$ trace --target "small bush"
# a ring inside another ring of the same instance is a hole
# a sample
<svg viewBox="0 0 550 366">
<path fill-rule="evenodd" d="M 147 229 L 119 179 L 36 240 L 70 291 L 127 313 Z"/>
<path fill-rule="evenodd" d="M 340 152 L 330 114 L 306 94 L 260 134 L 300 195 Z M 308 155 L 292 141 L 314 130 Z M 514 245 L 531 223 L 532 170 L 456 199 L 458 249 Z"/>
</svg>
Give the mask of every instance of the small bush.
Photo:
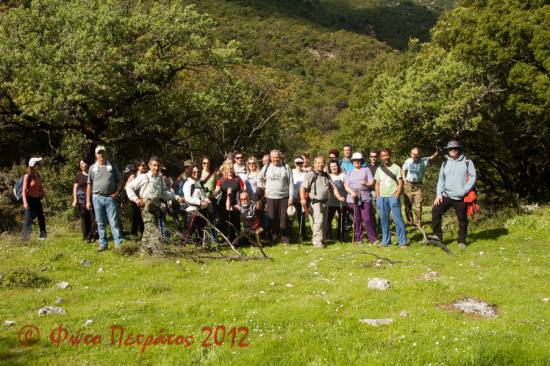
<svg viewBox="0 0 550 366">
<path fill-rule="evenodd" d="M 6 275 L 1 277 L 1 281 L 2 287 L 9 288 L 32 288 L 43 287 L 50 283 L 51 281 L 48 277 L 42 276 L 31 270 L 23 268 L 19 268 L 21 269 L 16 269 Z"/>
<path fill-rule="evenodd" d="M 116 254 L 117 253 L 121 256 L 132 256 L 136 254 L 140 249 L 141 247 L 139 243 L 137 242 L 125 242 L 120 248 L 116 250 Z"/>
</svg>

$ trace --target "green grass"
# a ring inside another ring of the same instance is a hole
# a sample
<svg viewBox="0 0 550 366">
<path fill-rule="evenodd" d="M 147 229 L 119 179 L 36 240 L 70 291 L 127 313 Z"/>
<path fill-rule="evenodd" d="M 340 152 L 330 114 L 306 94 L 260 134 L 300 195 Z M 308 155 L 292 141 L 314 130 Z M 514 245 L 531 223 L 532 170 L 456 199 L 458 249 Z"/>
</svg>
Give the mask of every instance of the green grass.
<svg viewBox="0 0 550 366">
<path fill-rule="evenodd" d="M 550 363 L 550 303 L 541 300 L 550 296 L 550 208 L 543 208 L 531 214 L 504 219 L 483 220 L 471 226 L 471 246 L 463 252 L 456 249 L 455 233 L 447 235 L 455 256 L 448 256 L 438 249 L 414 244 L 407 251 L 398 248 L 380 249 L 366 245 L 334 244 L 323 250 L 315 250 L 309 245 L 267 248 L 274 260 L 236 263 L 216 262 L 200 265 L 181 259 L 160 259 L 120 256 L 112 251 L 100 254 L 82 242 L 72 227 L 53 230 L 47 241 L 22 244 L 14 237 L 0 236 L 0 272 L 7 273 L 20 267 L 35 270 L 54 281 L 45 287 L 28 289 L 0 288 L 0 320 L 16 320 L 15 327 L 0 326 L 0 364 L 105 365 L 233 364 L 284 365 L 510 365 L 546 365 Z M 157 335 L 162 332 L 194 336 L 197 342 L 187 349 L 180 346 L 150 346 L 141 355 L 138 347 L 119 347 L 110 345 L 110 325 L 124 325 L 127 332 Z M 203 326 L 219 325 L 249 327 L 247 348 L 230 348 L 230 340 L 221 346 L 200 347 Z M 100 334 L 103 343 L 93 347 L 52 346 L 49 340 L 49 330 L 62 323 L 73 332 Z M 478 298 L 498 306 L 499 316 L 495 319 L 478 318 L 447 310 L 445 305 L 465 296 Z M 24 324 L 34 324 L 41 329 L 41 340 L 33 346 L 20 348 L 16 333 Z M 53 304 L 61 295 L 67 314 L 38 317 L 37 309 Z M 382 269 L 364 266 L 374 258 L 360 253 L 365 250 L 400 262 Z M 367 281 L 374 277 L 384 277 L 392 281 L 392 288 L 384 292 L 367 289 Z M 393 324 L 376 328 L 358 323 L 361 318 L 393 318 Z M 422 273 L 437 271 L 440 277 L 430 281 L 422 280 Z M 67 290 L 59 290 L 55 284 L 63 279 L 71 283 Z M 84 258 L 92 260 L 92 267 L 83 267 L 78 263 Z M 89 318 L 95 322 L 86 328 L 82 325 Z M 408 311 L 408 317 L 399 317 L 402 310 Z"/>
</svg>

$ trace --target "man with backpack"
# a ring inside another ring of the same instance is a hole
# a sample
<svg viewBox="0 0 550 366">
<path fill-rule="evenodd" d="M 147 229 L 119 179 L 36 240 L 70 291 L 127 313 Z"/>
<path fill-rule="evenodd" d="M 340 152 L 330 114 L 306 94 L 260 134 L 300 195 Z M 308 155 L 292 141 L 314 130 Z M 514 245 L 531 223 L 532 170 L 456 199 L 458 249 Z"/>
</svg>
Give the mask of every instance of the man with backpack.
<svg viewBox="0 0 550 366">
<path fill-rule="evenodd" d="M 339 192 L 337 188 L 333 183 L 328 173 L 324 171 L 325 163 L 323 156 L 319 156 L 314 159 L 313 170 L 306 174 L 300 188 L 300 200 L 304 211 L 306 210 L 307 200 L 306 194 L 308 195 L 311 203 L 312 225 L 312 243 L 315 248 L 325 248 L 325 237 L 327 230 L 327 212 L 328 208 L 327 203 L 332 192 L 341 203 L 346 200 Z"/>
<path fill-rule="evenodd" d="M 439 177 L 437 187 L 437 194 L 432 211 L 432 228 L 433 234 L 429 236 L 431 240 L 442 241 L 442 233 L 441 224 L 443 215 L 450 207 L 454 208 L 458 221 L 458 246 L 463 249 L 466 248 L 466 240 L 468 223 L 467 216 L 467 203 L 463 200 L 467 194 L 474 189 L 476 182 L 476 171 L 473 162 L 466 157 L 462 152 L 462 146 L 456 141 L 450 141 L 445 148 L 446 156 L 439 173 Z"/>
<path fill-rule="evenodd" d="M 401 248 L 406 248 L 408 244 L 406 233 L 406 228 L 402 218 L 401 209 L 399 198 L 403 190 L 403 181 L 400 167 L 391 161 L 391 151 L 388 147 L 380 151 L 381 163 L 375 174 L 376 203 L 379 213 L 382 232 L 382 246 L 389 246 L 391 243 L 389 217 L 391 213 L 397 232 L 398 243 Z"/>
<path fill-rule="evenodd" d="M 277 149 L 270 151 L 270 156 L 271 162 L 263 167 L 259 176 L 259 185 L 265 195 L 266 201 L 266 211 L 271 223 L 271 228 L 272 242 L 276 242 L 280 233 L 281 240 L 283 244 L 289 244 L 289 220 L 287 214 L 287 207 L 293 203 L 294 186 L 292 173 L 288 165 L 282 163 L 282 153 Z"/>
</svg>

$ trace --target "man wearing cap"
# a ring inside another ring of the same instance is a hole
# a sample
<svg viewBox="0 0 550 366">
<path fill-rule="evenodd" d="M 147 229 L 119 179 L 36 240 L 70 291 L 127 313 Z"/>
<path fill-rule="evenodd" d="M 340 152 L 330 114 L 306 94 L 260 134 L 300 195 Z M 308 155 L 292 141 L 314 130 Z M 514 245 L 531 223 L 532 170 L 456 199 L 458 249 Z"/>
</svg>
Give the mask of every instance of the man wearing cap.
<svg viewBox="0 0 550 366">
<path fill-rule="evenodd" d="M 298 157 L 294 159 L 295 168 L 292 171 L 293 178 L 294 184 L 294 190 L 293 204 L 296 210 L 296 215 L 298 218 L 299 232 L 299 236 L 301 233 L 301 238 L 303 241 L 307 241 L 306 222 L 307 218 L 303 216 L 304 212 L 302 208 L 300 196 L 300 188 L 305 176 L 307 172 L 303 169 L 304 161 L 302 157 Z"/>
<path fill-rule="evenodd" d="M 403 189 L 403 180 L 401 174 L 401 170 L 399 166 L 391 161 L 391 151 L 388 147 L 380 151 L 381 162 L 380 167 L 376 170 L 375 179 L 375 186 L 377 199 L 376 203 L 379 212 L 382 231 L 382 246 L 389 246 L 391 243 L 389 218 L 391 213 L 397 232 L 398 243 L 401 248 L 406 248 L 408 243 L 406 235 L 406 228 L 402 217 L 399 197 Z"/>
<path fill-rule="evenodd" d="M 107 249 L 107 234 L 106 230 L 107 222 L 110 226 L 112 236 L 116 247 L 121 246 L 123 239 L 122 231 L 120 225 L 120 220 L 116 198 L 121 191 L 123 186 L 123 180 L 120 172 L 115 165 L 108 160 L 105 147 L 100 145 L 95 148 L 96 162 L 89 168 L 88 179 L 86 207 L 91 210 L 93 204 L 98 229 L 99 239 L 99 252 L 103 251 Z"/>
<path fill-rule="evenodd" d="M 126 191 L 128 198 L 140 208 L 144 224 L 144 230 L 141 243 L 141 250 L 146 253 L 155 255 L 162 254 L 162 248 L 160 240 L 163 235 L 159 230 L 158 222 L 161 215 L 161 200 L 167 201 L 176 200 L 183 202 L 183 198 L 171 192 L 163 177 L 160 173 L 161 169 L 161 165 L 159 159 L 155 157 L 151 157 L 149 161 L 149 172 L 140 175 L 126 185 Z"/>
<path fill-rule="evenodd" d="M 473 189 L 476 182 L 476 171 L 473 162 L 466 157 L 462 152 L 462 148 L 457 141 L 450 141 L 445 148 L 446 156 L 439 173 L 439 177 L 437 187 L 437 194 L 432 211 L 432 228 L 433 234 L 428 237 L 431 239 L 441 241 L 442 237 L 441 221 L 444 213 L 452 206 L 456 213 L 458 221 L 458 239 L 459 247 L 465 248 L 468 224 L 467 215 L 467 205 L 464 201 L 464 196 Z"/>
<path fill-rule="evenodd" d="M 328 208 L 327 204 L 332 190 L 337 199 L 341 202 L 346 200 L 339 192 L 337 188 L 333 183 L 328 173 L 324 172 L 325 162 L 323 156 L 317 156 L 314 160 L 313 170 L 306 174 L 300 188 L 300 200 L 304 210 L 307 204 L 306 193 L 307 191 L 311 203 L 312 219 L 312 243 L 315 248 L 325 248 L 325 235 L 327 231 L 327 212 Z"/>
<path fill-rule="evenodd" d="M 25 220 L 23 228 L 23 240 L 28 240 L 31 232 L 32 220 L 37 217 L 40 231 L 39 236 L 39 240 L 46 240 L 46 227 L 45 218 L 41 201 L 45 196 L 45 194 L 40 176 L 38 172 L 41 166 L 41 162 L 42 158 L 38 157 L 34 157 L 29 160 L 28 167 L 28 172 L 24 175 L 22 185 L 22 199 L 23 203 Z"/>
<path fill-rule="evenodd" d="M 277 242 L 279 234 L 284 245 L 289 243 L 289 222 L 287 214 L 288 205 L 293 205 L 294 189 L 293 177 L 292 172 L 288 166 L 282 162 L 282 155 L 279 150 L 275 149 L 270 152 L 270 157 L 271 163 L 264 166 L 260 172 L 259 179 L 259 184 L 265 193 L 266 201 L 266 211 L 271 223 L 271 228 L 272 242 Z"/>
<path fill-rule="evenodd" d="M 420 149 L 416 147 L 411 150 L 410 158 L 405 161 L 402 167 L 402 176 L 405 177 L 404 192 L 404 198 L 406 218 L 409 224 L 413 224 L 413 208 L 415 216 L 414 223 L 417 226 L 421 226 L 422 208 L 423 197 L 422 188 L 422 180 L 429 162 L 433 161 L 437 157 L 438 153 L 436 150 L 430 157 L 420 157 Z"/>
</svg>

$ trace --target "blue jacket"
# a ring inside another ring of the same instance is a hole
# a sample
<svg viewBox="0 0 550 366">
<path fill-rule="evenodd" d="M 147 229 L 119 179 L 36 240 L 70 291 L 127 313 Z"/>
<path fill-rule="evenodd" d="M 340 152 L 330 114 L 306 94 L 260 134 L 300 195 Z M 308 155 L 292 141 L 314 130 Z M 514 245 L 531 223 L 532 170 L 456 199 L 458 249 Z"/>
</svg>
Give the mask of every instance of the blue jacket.
<svg viewBox="0 0 550 366">
<path fill-rule="evenodd" d="M 468 159 L 462 154 L 455 160 L 447 156 L 446 157 L 446 161 L 442 165 L 439 173 L 439 177 L 437 187 L 437 196 L 445 196 L 454 200 L 462 200 L 465 195 L 473 188 L 476 182 L 476 174 L 475 167 L 472 161 Z M 470 176 L 469 182 L 466 183 L 466 176 Z"/>
</svg>

